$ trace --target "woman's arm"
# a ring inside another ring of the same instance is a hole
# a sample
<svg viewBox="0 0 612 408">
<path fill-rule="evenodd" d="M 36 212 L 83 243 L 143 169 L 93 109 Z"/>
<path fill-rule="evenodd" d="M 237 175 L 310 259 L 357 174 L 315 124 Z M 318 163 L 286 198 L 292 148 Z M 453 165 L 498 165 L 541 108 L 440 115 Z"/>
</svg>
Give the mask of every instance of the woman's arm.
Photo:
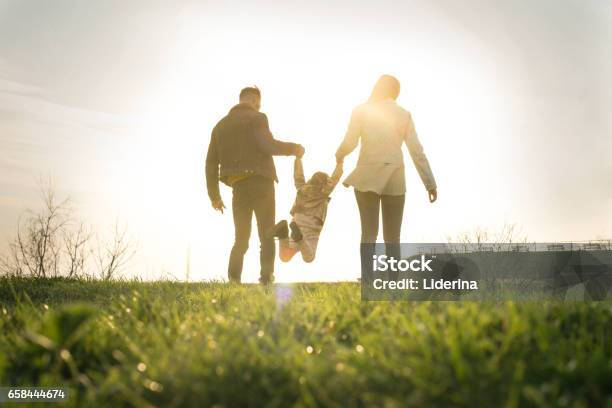
<svg viewBox="0 0 612 408">
<path fill-rule="evenodd" d="M 348 128 L 343 141 L 339 147 L 336 153 L 336 157 L 337 161 L 341 161 L 357 147 L 361 135 L 362 125 L 361 115 L 359 113 L 358 108 L 355 108 L 352 113 Z"/>
<path fill-rule="evenodd" d="M 417 135 L 411 115 L 408 112 L 408 122 L 406 126 L 406 133 L 405 131 L 404 139 L 413 162 L 427 191 L 431 191 L 437 188 L 435 179 L 426 156 Z"/>
</svg>

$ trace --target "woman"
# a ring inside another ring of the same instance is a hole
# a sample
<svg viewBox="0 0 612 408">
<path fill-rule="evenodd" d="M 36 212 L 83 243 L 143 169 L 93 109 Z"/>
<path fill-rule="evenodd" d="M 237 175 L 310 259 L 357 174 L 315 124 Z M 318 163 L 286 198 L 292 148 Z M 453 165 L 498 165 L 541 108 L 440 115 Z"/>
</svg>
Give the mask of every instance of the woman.
<svg viewBox="0 0 612 408">
<path fill-rule="evenodd" d="M 345 186 L 353 186 L 361 220 L 361 240 L 362 276 L 364 280 L 370 276 L 373 251 L 379 229 L 379 214 L 382 210 L 383 235 L 388 255 L 400 259 L 400 236 L 406 190 L 402 146 L 405 143 L 415 166 L 428 192 L 430 203 L 436 201 L 437 197 L 436 183 L 423 149 L 418 139 L 410 113 L 395 103 L 400 91 L 399 81 L 393 76 L 383 75 L 378 80 L 368 101 L 354 109 L 346 135 L 336 153 L 336 159 L 339 163 L 361 143 L 357 166 L 344 181 Z M 392 280 L 397 278 L 397 274 L 391 274 Z"/>
</svg>

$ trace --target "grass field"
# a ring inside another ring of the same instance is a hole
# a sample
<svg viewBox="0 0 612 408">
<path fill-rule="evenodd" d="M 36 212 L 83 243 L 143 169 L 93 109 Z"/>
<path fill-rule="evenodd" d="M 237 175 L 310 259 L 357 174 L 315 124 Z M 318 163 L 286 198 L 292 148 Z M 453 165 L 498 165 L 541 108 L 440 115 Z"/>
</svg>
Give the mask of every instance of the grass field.
<svg viewBox="0 0 612 408">
<path fill-rule="evenodd" d="M 0 280 L 0 385 L 66 386 L 71 389 L 70 403 L 60 406 L 193 406 L 333 406 L 342 407 L 467 406 L 471 407 L 526 406 L 612 406 L 612 302 L 526 303 L 430 302 L 360 302 L 358 284 L 301 284 L 265 288 L 253 285 L 233 286 L 215 283 L 131 282 L 93 282 L 58 280 Z"/>
</svg>

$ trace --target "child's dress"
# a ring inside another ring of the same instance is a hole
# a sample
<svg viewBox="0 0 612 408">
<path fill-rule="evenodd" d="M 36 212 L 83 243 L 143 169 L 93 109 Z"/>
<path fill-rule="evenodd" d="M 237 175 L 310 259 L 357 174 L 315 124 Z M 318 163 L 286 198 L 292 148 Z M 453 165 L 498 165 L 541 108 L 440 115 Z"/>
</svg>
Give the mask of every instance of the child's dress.
<svg viewBox="0 0 612 408">
<path fill-rule="evenodd" d="M 296 199 L 290 212 L 302 235 L 302 240 L 296 242 L 289 238 L 280 240 L 280 259 L 286 262 L 290 260 L 297 251 L 300 251 L 305 262 L 312 262 L 315 256 L 319 238 L 326 217 L 328 204 L 330 199 L 330 194 L 338 183 L 342 174 L 342 164 L 337 164 L 332 174 L 324 185 L 317 185 L 311 180 L 306 183 L 301 159 L 296 159 L 294 163 L 294 180 L 297 191 Z"/>
</svg>

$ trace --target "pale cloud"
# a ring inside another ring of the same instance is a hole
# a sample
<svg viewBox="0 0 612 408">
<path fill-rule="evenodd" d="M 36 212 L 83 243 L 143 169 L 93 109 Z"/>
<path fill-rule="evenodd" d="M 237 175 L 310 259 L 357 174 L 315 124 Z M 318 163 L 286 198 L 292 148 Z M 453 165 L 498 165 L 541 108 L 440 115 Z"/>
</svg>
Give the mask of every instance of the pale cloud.
<svg viewBox="0 0 612 408">
<path fill-rule="evenodd" d="M 93 110 L 125 114 L 133 113 L 141 109 L 141 101 L 151 89 L 151 84 L 159 79 L 168 48 L 177 29 L 175 17 L 181 8 L 178 4 L 160 1 L 124 1 L 76 2 L 60 0 L 52 2 L 0 0 L 5 5 L 0 17 L 0 54 L 4 59 L 3 70 L 9 79 L 45 88 L 48 98 L 61 104 L 81 107 Z"/>
<path fill-rule="evenodd" d="M 48 100 L 48 95 L 43 88 L 5 79 L 0 78 L 0 113 L 29 120 L 38 121 L 79 128 L 88 128 L 108 131 L 119 130 L 123 127 L 130 125 L 131 121 L 128 117 L 58 104 Z"/>
</svg>

